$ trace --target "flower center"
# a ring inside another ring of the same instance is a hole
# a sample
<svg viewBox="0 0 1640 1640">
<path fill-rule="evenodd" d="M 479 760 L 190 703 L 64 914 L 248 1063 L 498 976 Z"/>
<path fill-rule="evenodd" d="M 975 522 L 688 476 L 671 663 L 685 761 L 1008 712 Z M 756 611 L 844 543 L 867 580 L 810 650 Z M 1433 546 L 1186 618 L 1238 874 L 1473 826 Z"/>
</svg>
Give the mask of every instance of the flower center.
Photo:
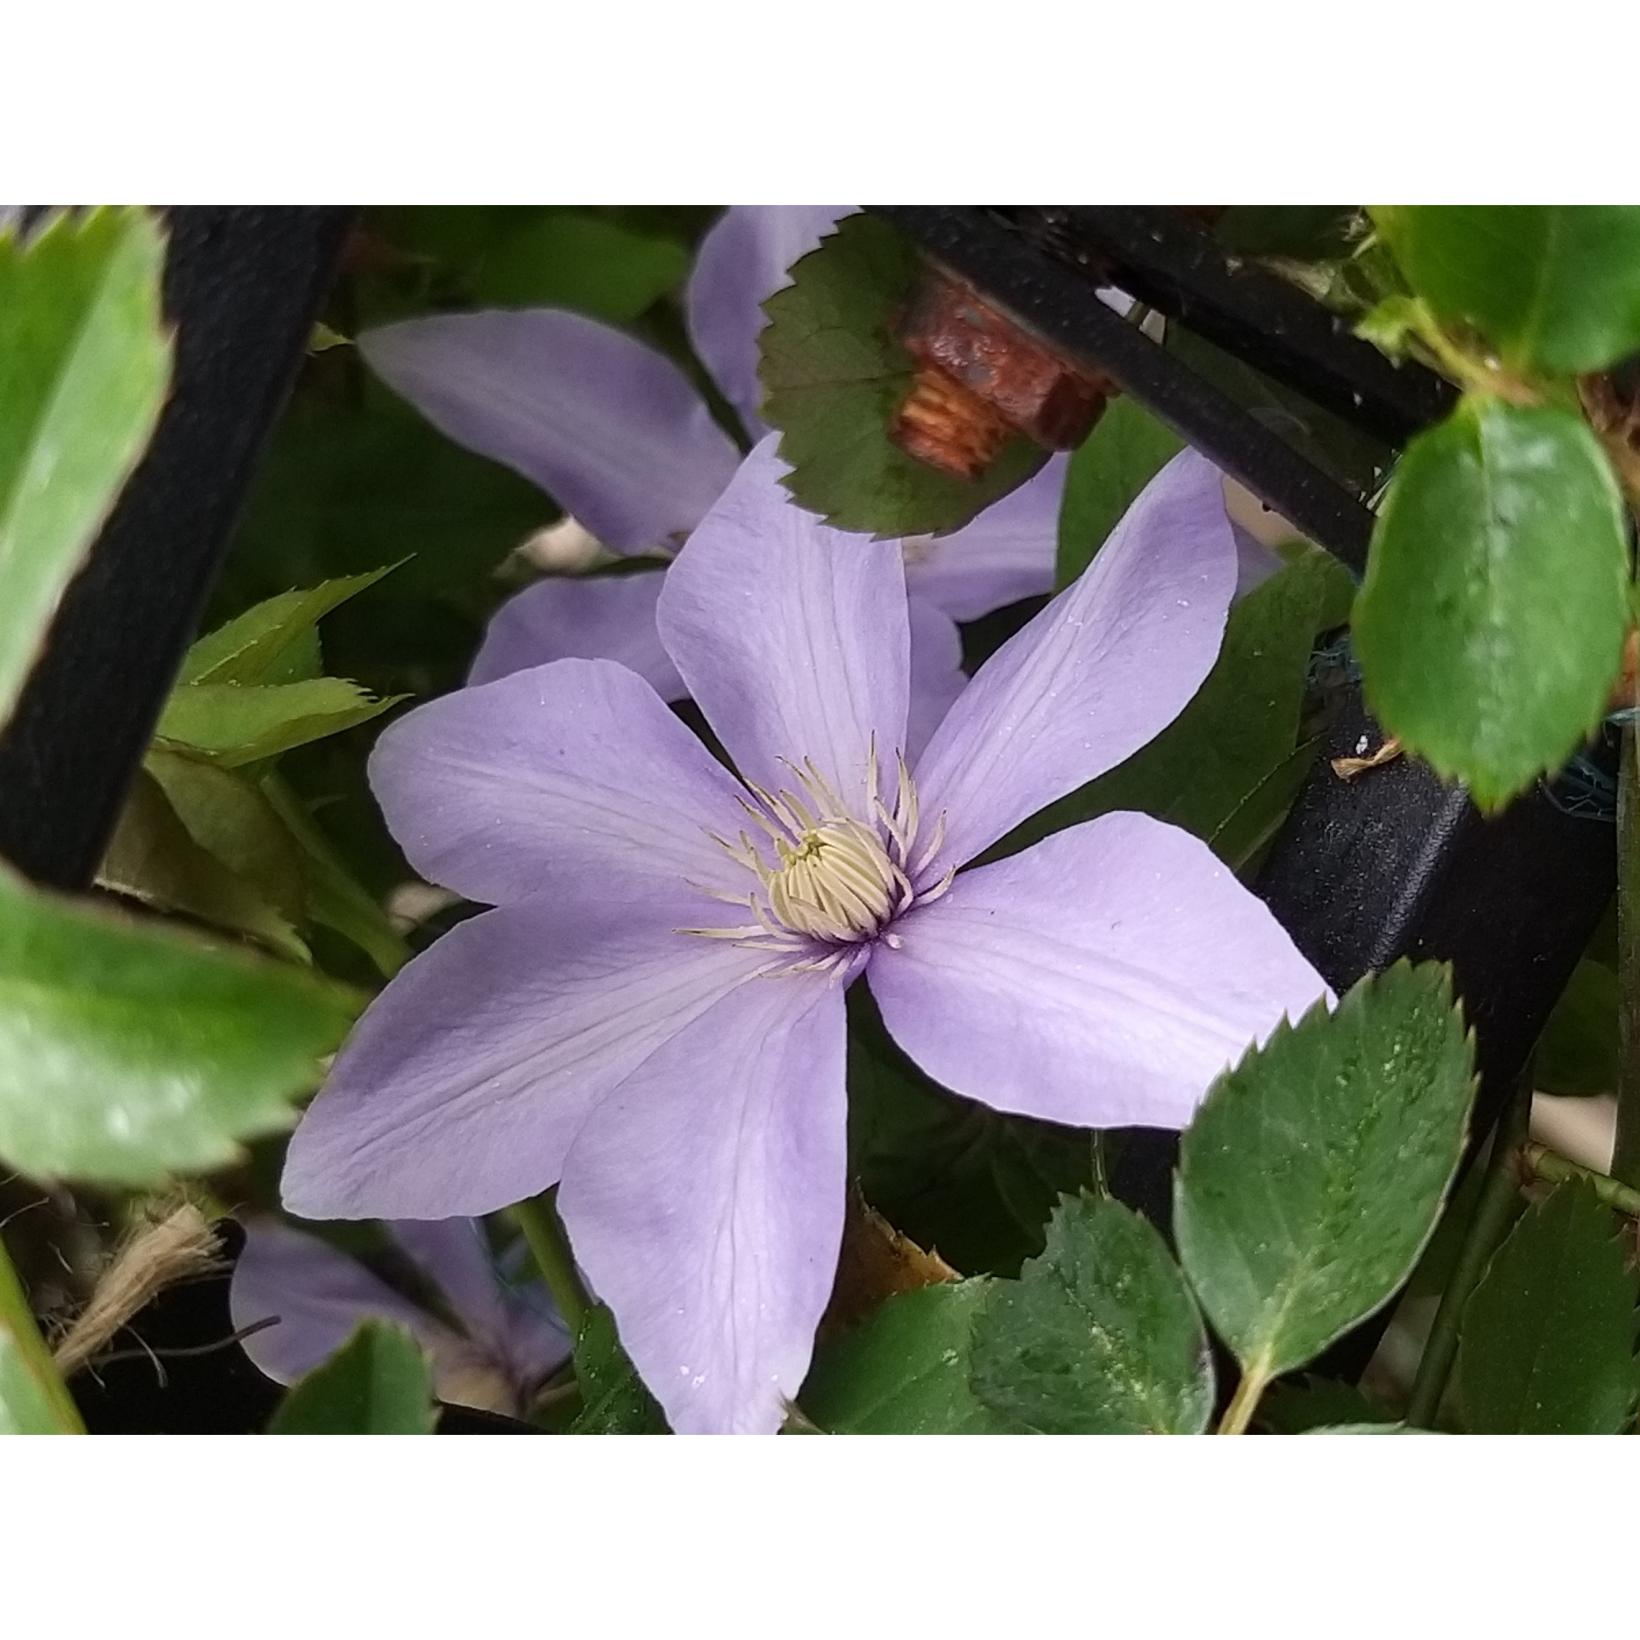
<svg viewBox="0 0 1640 1640">
<path fill-rule="evenodd" d="M 714 840 L 752 879 L 743 895 L 702 890 L 752 913 L 754 924 L 684 931 L 801 959 L 793 968 L 826 967 L 846 959 L 853 946 L 881 937 L 894 944 L 891 924 L 915 903 L 933 899 L 950 887 L 951 873 L 924 891 L 916 886 L 942 845 L 943 816 L 925 847 L 918 848 L 920 813 L 915 787 L 902 757 L 898 759 L 898 788 L 892 809 L 881 799 L 876 751 L 872 747 L 862 801 L 849 806 L 811 760 L 785 764 L 794 777 L 792 786 L 772 793 L 748 782 L 754 801 L 743 800 L 742 807 L 763 837 L 744 831 L 733 841 L 714 835 Z"/>
</svg>

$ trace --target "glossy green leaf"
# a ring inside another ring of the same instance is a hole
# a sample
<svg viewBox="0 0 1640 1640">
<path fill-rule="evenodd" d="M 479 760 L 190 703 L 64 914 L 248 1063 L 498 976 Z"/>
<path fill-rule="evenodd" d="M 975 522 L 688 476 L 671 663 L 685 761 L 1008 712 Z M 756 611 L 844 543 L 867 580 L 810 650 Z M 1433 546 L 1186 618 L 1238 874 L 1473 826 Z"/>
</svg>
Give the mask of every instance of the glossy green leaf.
<svg viewBox="0 0 1640 1640">
<path fill-rule="evenodd" d="M 1063 589 L 1088 567 L 1123 514 L 1148 483 L 1184 445 L 1182 440 L 1134 399 L 1124 396 L 1111 400 L 1087 440 L 1070 458 L 1060 512 L 1056 584 Z"/>
<path fill-rule="evenodd" d="M 1618 1087 L 1620 982 L 1612 968 L 1588 958 L 1580 961 L 1543 1031 L 1533 1061 L 1534 1086 L 1541 1092 L 1565 1096 L 1588 1096 L 1614 1093 Z"/>
<path fill-rule="evenodd" d="M 186 656 L 179 681 L 185 684 L 208 683 L 245 685 L 294 682 L 313 675 L 308 662 L 317 659 L 316 648 L 305 649 L 294 668 L 291 664 L 291 649 L 312 636 L 320 618 L 391 573 L 390 566 L 357 575 L 333 578 L 311 588 L 286 592 L 261 601 L 195 642 Z"/>
<path fill-rule="evenodd" d="M 377 1320 L 365 1321 L 333 1356 L 291 1386 L 266 1430 L 271 1435 L 411 1435 L 432 1433 L 436 1421 L 431 1368 L 423 1349 L 405 1329 Z"/>
<path fill-rule="evenodd" d="M 911 244 L 882 219 L 863 214 L 845 218 L 818 248 L 794 264 L 791 284 L 764 303 L 770 321 L 761 333 L 760 378 L 766 394 L 763 417 L 782 434 L 778 453 L 794 470 L 785 483 L 803 506 L 840 528 L 892 538 L 954 530 L 1040 469 L 1047 453 L 1020 436 L 1010 439 L 990 471 L 970 484 L 912 460 L 891 442 L 888 431 L 911 386 L 915 364 L 895 336 L 895 326 L 924 264 Z"/>
<path fill-rule="evenodd" d="M 377 697 L 345 678 L 324 677 L 283 684 L 243 685 L 231 683 L 182 684 L 170 697 L 156 731 L 160 740 L 198 751 L 228 769 L 271 757 L 293 748 L 365 723 L 391 708 L 404 696 Z"/>
<path fill-rule="evenodd" d="M 969 1348 L 974 1319 L 992 1283 L 983 1277 L 960 1282 L 943 1282 L 890 1298 L 861 1325 L 821 1346 L 800 1398 L 805 1413 L 825 1431 L 841 1434 L 1001 1434 L 1015 1427 L 977 1400 L 969 1384 Z"/>
<path fill-rule="evenodd" d="M 0 1243 L 0 1435 L 84 1433 L 83 1424 L 42 1337 L 9 1257 Z"/>
<path fill-rule="evenodd" d="M 1218 661 L 1193 700 L 1169 727 L 1114 770 L 1039 811 L 996 847 L 995 855 L 1012 853 L 1066 827 L 1116 810 L 1139 810 L 1178 825 L 1211 843 L 1230 864 L 1239 867 L 1278 824 L 1311 761 L 1309 750 L 1295 758 L 1312 649 L 1317 632 L 1343 620 L 1353 586 L 1347 573 L 1334 559 L 1313 549 L 1295 545 L 1284 567 L 1233 605 Z"/>
<path fill-rule="evenodd" d="M 24 241 L 0 229 L 0 609 L 0 723 L 8 717 L 42 643 L 52 615 L 152 432 L 164 397 L 170 366 L 170 349 L 160 312 L 160 277 L 165 247 L 154 217 L 133 208 L 57 218 Z"/>
<path fill-rule="evenodd" d="M 1369 703 L 1384 727 L 1444 775 L 1465 782 L 1483 807 L 1497 806 L 1561 763 L 1597 724 L 1605 710 L 1628 622 L 1628 553 L 1619 491 L 1595 436 L 1579 418 L 1565 410 L 1469 397 L 1451 416 L 1409 444 L 1379 518 L 1352 630 Z"/>
<path fill-rule="evenodd" d="M 1465 1306 L 1455 1373 L 1458 1400 L 1466 1427 L 1476 1433 L 1617 1433 L 1629 1423 L 1639 1385 L 1634 1357 L 1640 1277 L 1630 1268 L 1616 1218 L 1585 1184 L 1568 1181 L 1527 1212 L 1500 1247 Z"/>
<path fill-rule="evenodd" d="M 214 945 L 159 924 L 117 915 L 90 904 L 35 891 L 9 873 L 0 873 L 0 1159 L 35 1177 L 137 1185 L 156 1183 L 170 1172 L 202 1172 L 234 1160 L 238 1141 L 289 1126 L 293 1099 L 318 1081 L 320 1058 L 338 1045 L 356 1009 L 355 997 L 299 968 Z"/>
<path fill-rule="evenodd" d="M 1318 1004 L 1296 1026 L 1282 1022 L 1268 1040 L 1215 1083 L 1182 1140 L 1175 1196 L 1175 1230 L 1182 1263 L 1214 1328 L 1234 1350 L 1248 1377 L 1262 1382 L 1307 1363 L 1348 1328 L 1383 1304 L 1406 1279 L 1434 1226 L 1462 1150 L 1473 1080 L 1473 1051 L 1442 965 L 1400 963 L 1354 987 L 1331 1014 Z"/>
<path fill-rule="evenodd" d="M 595 1305 L 589 1312 L 574 1345 L 574 1365 L 583 1407 L 570 1432 L 578 1434 L 663 1434 L 668 1432 L 661 1410 L 640 1379 L 620 1344 L 613 1317 L 605 1305 Z"/>
<path fill-rule="evenodd" d="M 1064 1200 L 1049 1227 L 1045 1253 L 1026 1264 L 1018 1281 L 992 1283 L 973 1329 L 971 1383 L 978 1400 L 998 1414 L 1043 1434 L 1200 1433 L 1206 1426 L 1213 1405 L 1213 1377 L 1204 1330 L 1195 1302 L 1160 1236 L 1149 1223 L 1112 1198 L 1085 1194 Z"/>
<path fill-rule="evenodd" d="M 225 931 L 249 935 L 280 955 L 306 962 L 310 954 L 294 928 L 253 886 L 195 841 L 160 784 L 144 769 L 132 787 L 97 876 L 98 885 L 163 913 L 183 915 Z"/>
<path fill-rule="evenodd" d="M 1508 367 L 1574 375 L 1603 368 L 1640 349 L 1640 207 L 1553 205 L 1375 207 L 1373 217 L 1409 284 L 1442 319 L 1475 327 L 1494 346 Z"/>
</svg>

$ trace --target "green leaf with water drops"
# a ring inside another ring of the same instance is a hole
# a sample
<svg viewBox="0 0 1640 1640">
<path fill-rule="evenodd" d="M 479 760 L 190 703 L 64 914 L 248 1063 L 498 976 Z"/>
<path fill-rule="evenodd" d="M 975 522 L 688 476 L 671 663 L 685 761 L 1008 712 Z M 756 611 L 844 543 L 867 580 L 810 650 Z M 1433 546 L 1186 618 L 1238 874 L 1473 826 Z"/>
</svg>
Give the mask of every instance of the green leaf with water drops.
<svg viewBox="0 0 1640 1640">
<path fill-rule="evenodd" d="M 1618 488 L 1593 432 L 1571 411 L 1470 396 L 1444 421 L 1414 438 L 1405 452 L 1378 520 L 1352 630 L 1368 702 L 1384 727 L 1442 775 L 1465 782 L 1481 807 L 1496 807 L 1563 762 L 1602 719 L 1629 623 L 1629 561 L 1623 509 Z"/>
<path fill-rule="evenodd" d="M 577 1434 L 663 1434 L 669 1432 L 660 1408 L 637 1374 L 620 1343 L 613 1316 L 605 1305 L 595 1305 L 589 1310 L 574 1345 L 573 1360 L 583 1408 L 570 1431 Z"/>
<path fill-rule="evenodd" d="M 1125 396 L 1111 400 L 1089 437 L 1070 459 L 1059 519 L 1056 585 L 1063 589 L 1088 567 L 1126 510 L 1155 475 L 1185 446 L 1183 440 L 1135 400 Z"/>
<path fill-rule="evenodd" d="M 1213 1375 L 1201 1319 L 1192 1296 L 1155 1227 L 1112 1198 L 1085 1194 L 1063 1201 L 1049 1226 L 1045 1253 L 1025 1265 L 1018 1280 L 991 1283 L 973 1330 L 971 1383 L 977 1399 L 996 1414 L 1040 1433 L 1198 1433 L 1205 1429 L 1213 1404 Z"/>
<path fill-rule="evenodd" d="M 791 269 L 792 283 L 763 304 L 770 321 L 760 335 L 763 416 L 781 435 L 779 454 L 794 469 L 785 484 L 802 505 L 837 527 L 892 538 L 949 531 L 969 522 L 986 506 L 1023 483 L 1045 463 L 1048 454 L 1021 436 L 1012 436 L 985 475 L 968 483 L 915 461 L 892 442 L 888 431 L 911 386 L 916 364 L 896 337 L 895 327 L 925 263 L 899 231 L 877 217 L 852 215 Z"/>
<path fill-rule="evenodd" d="M 1568 375 L 1598 370 L 1640 349 L 1640 207 L 1617 205 L 1376 206 L 1372 216 L 1410 287 L 1445 321 L 1472 327 L 1493 345 L 1508 368 Z"/>
<path fill-rule="evenodd" d="M 363 1322 L 339 1351 L 292 1386 L 276 1411 L 266 1433 L 273 1435 L 408 1435 L 432 1433 L 436 1419 L 431 1368 L 425 1352 L 408 1331 L 377 1319 Z"/>
<path fill-rule="evenodd" d="M 0 609 L 0 723 L 9 717 L 57 607 L 154 429 L 169 379 L 171 352 L 159 305 L 164 243 L 155 217 L 140 209 L 123 209 L 59 216 L 25 238 L 0 228 Z"/>
<path fill-rule="evenodd" d="M 979 1402 L 969 1384 L 970 1342 L 974 1319 L 993 1283 L 983 1277 L 960 1282 L 941 1282 L 887 1299 L 864 1323 L 821 1345 L 799 1398 L 806 1415 L 825 1431 L 840 1434 L 981 1434 L 1006 1432 L 1017 1427 Z"/>
<path fill-rule="evenodd" d="M 1401 963 L 1362 981 L 1330 1012 L 1320 1003 L 1295 1025 L 1285 1022 L 1215 1083 L 1182 1140 L 1175 1194 L 1175 1232 L 1183 1266 L 1214 1328 L 1232 1348 L 1248 1378 L 1262 1384 L 1315 1358 L 1333 1340 L 1388 1300 L 1410 1273 L 1435 1224 L 1461 1154 L 1473 1086 L 1473 1045 L 1452 998 L 1449 973 L 1442 965 Z"/>
<path fill-rule="evenodd" d="M 1465 1306 L 1455 1373 L 1457 1397 L 1466 1428 L 1475 1433 L 1606 1434 L 1622 1431 L 1630 1421 L 1640 1383 L 1634 1358 L 1640 1278 L 1631 1266 L 1617 1219 L 1586 1184 L 1569 1180 L 1528 1211 L 1499 1248 Z"/>
</svg>

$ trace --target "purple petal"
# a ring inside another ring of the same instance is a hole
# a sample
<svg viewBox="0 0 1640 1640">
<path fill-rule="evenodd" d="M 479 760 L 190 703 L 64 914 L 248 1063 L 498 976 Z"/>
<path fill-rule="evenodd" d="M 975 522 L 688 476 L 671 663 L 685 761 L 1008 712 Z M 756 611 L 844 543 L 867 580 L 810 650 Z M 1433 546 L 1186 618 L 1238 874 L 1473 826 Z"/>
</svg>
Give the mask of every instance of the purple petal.
<svg viewBox="0 0 1640 1640">
<path fill-rule="evenodd" d="M 469 1334 L 488 1343 L 499 1337 L 505 1329 L 505 1306 L 489 1244 L 480 1220 L 468 1217 L 437 1220 L 396 1220 L 386 1227 L 417 1267 L 441 1291 L 451 1310 Z"/>
<path fill-rule="evenodd" d="M 1327 989 L 1272 915 L 1196 837 L 1143 815 L 1123 812 L 1072 827 L 1009 859 L 959 875 L 944 898 L 906 915 L 895 927 L 899 949 L 877 948 L 869 980 L 891 1035 L 930 1075 L 954 1091 L 1000 1109 L 1082 1126 L 1184 1126 L 1215 1076 L 1273 1029 L 1283 1013 L 1295 1019 Z"/>
<path fill-rule="evenodd" d="M 566 657 L 615 661 L 644 679 L 664 702 L 683 698 L 687 693 L 656 629 L 655 606 L 665 571 L 657 570 L 621 575 L 549 578 L 530 586 L 504 604 L 491 622 L 467 680 L 475 686 Z"/>
<path fill-rule="evenodd" d="M 464 921 L 403 969 L 364 1014 L 290 1143 L 283 1184 L 286 1209 L 304 1218 L 441 1218 L 489 1213 L 540 1191 L 553 1183 L 589 1109 L 659 1047 L 767 960 L 766 955 L 676 931 L 676 900 L 637 927 L 614 907 L 591 912 L 551 895 Z"/>
<path fill-rule="evenodd" d="M 1138 497 L 1087 571 L 989 659 L 943 721 L 915 769 L 925 817 L 945 812 L 948 826 L 943 866 L 966 862 L 1038 809 L 1117 765 L 1166 727 L 1191 699 L 1216 659 L 1237 574 L 1237 551 L 1216 467 L 1187 450 L 1167 465 Z"/>
<path fill-rule="evenodd" d="M 733 835 L 743 823 L 736 783 L 641 678 L 609 660 L 564 660 L 442 697 L 394 722 L 380 737 L 369 762 L 371 783 L 392 832 L 420 875 L 481 903 L 508 903 L 543 893 L 579 898 L 674 896 L 686 880 L 722 885 L 736 871 L 707 832 Z"/>
<path fill-rule="evenodd" d="M 481 1346 L 486 1356 L 504 1370 L 521 1403 L 570 1354 L 569 1334 L 539 1285 L 514 1287 L 502 1278 L 481 1221 L 470 1217 L 441 1220 L 396 1220 L 387 1227 L 409 1256 L 442 1293 L 469 1337 Z"/>
<path fill-rule="evenodd" d="M 593 1112 L 566 1165 L 559 1201 L 573 1245 L 596 1291 L 612 1306 L 623 1345 L 678 1433 L 773 1431 L 807 1371 L 816 1326 L 833 1284 L 843 1216 L 845 1179 L 844 1016 L 842 983 L 810 973 L 754 979 L 726 997 L 662 1049 Z"/>
<path fill-rule="evenodd" d="M 911 597 L 927 599 L 956 621 L 969 621 L 1019 600 L 1052 592 L 1056 573 L 1058 522 L 1070 457 L 1057 454 L 1032 479 L 982 512 L 974 521 L 950 535 L 907 544 L 906 585 Z"/>
<path fill-rule="evenodd" d="M 811 759 L 846 796 L 862 789 L 871 745 L 889 769 L 905 740 L 909 657 L 908 621 L 901 556 L 893 546 L 830 529 L 793 503 L 778 479 L 785 472 L 772 435 L 757 446 L 668 572 L 657 609 L 661 636 L 692 696 L 745 778 L 773 789 L 791 783 L 785 760 Z"/>
<path fill-rule="evenodd" d="M 271 1217 L 247 1220 L 245 1246 L 235 1265 L 229 1289 L 229 1306 L 235 1330 L 278 1316 L 279 1323 L 244 1338 L 242 1347 L 262 1372 L 279 1383 L 291 1383 L 331 1356 L 366 1319 L 382 1319 L 407 1327 L 428 1350 L 449 1360 L 458 1352 L 461 1341 L 435 1318 L 388 1287 L 362 1264 L 316 1237 L 291 1229 Z"/>
<path fill-rule="evenodd" d="M 733 474 L 738 454 L 684 374 L 669 359 L 622 333 L 579 315 L 552 309 L 484 311 L 400 322 L 361 334 L 357 345 L 372 369 L 452 440 L 512 468 L 535 482 L 612 551 L 647 551 L 683 537 L 703 516 Z"/>
<path fill-rule="evenodd" d="M 858 207 L 824 206 L 730 206 L 701 242 L 686 294 L 686 315 L 691 342 L 730 402 L 738 410 L 755 439 L 766 430 L 758 414 L 762 393 L 757 373 L 759 359 L 758 336 L 767 321 L 760 304 L 790 282 L 787 271 L 798 258 L 814 249 L 840 218 L 853 213 Z"/>
<path fill-rule="evenodd" d="M 908 601 L 910 644 L 909 694 L 905 754 L 908 761 L 914 761 L 969 681 L 961 666 L 962 652 L 961 637 L 952 619 L 931 604 L 913 595 Z"/>
</svg>

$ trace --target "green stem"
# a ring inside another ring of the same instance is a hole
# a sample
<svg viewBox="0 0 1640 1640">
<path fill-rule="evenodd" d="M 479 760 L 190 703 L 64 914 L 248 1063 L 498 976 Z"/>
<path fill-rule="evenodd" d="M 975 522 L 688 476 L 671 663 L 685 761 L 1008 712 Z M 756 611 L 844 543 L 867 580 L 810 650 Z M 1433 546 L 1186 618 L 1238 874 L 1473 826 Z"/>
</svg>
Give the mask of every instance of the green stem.
<svg viewBox="0 0 1640 1640">
<path fill-rule="evenodd" d="M 1419 1363 L 1406 1412 L 1406 1422 L 1414 1427 L 1431 1428 L 1456 1357 L 1462 1312 L 1487 1263 L 1506 1232 L 1520 1188 L 1519 1149 L 1527 1135 L 1531 1104 L 1530 1066 L 1499 1120 L 1480 1196 L 1452 1272 L 1441 1297 Z"/>
<path fill-rule="evenodd" d="M 1632 723 L 1622 730 L 1618 793 L 1618 884 L 1617 895 L 1620 996 L 1619 1009 L 1620 1056 L 1618 1066 L 1616 1135 L 1610 1174 L 1627 1185 L 1640 1186 L 1640 807 L 1636 758 L 1636 732 Z"/>
<path fill-rule="evenodd" d="M 84 1424 L 40 1333 L 20 1281 L 2 1243 L 0 1243 L 0 1338 L 8 1335 L 20 1358 L 22 1366 L 33 1380 L 61 1434 L 85 1434 Z"/>
<path fill-rule="evenodd" d="M 1217 1433 L 1221 1435 L 1238 1435 L 1246 1433 L 1264 1391 L 1268 1387 L 1269 1379 L 1268 1373 L 1255 1364 L 1245 1368 L 1237 1389 L 1218 1426 Z"/>
<path fill-rule="evenodd" d="M 1640 1219 L 1640 1191 L 1614 1178 L 1579 1165 L 1535 1141 L 1524 1146 L 1518 1153 L 1520 1166 L 1535 1177 L 1550 1183 L 1577 1181 L 1590 1185 L 1598 1199 L 1607 1206 L 1633 1218 Z"/>
<path fill-rule="evenodd" d="M 556 1185 L 540 1196 L 515 1204 L 510 1211 L 522 1232 L 561 1317 L 573 1338 L 578 1338 L 591 1305 L 591 1300 L 581 1280 L 555 1204 L 556 1190 Z"/>
</svg>

